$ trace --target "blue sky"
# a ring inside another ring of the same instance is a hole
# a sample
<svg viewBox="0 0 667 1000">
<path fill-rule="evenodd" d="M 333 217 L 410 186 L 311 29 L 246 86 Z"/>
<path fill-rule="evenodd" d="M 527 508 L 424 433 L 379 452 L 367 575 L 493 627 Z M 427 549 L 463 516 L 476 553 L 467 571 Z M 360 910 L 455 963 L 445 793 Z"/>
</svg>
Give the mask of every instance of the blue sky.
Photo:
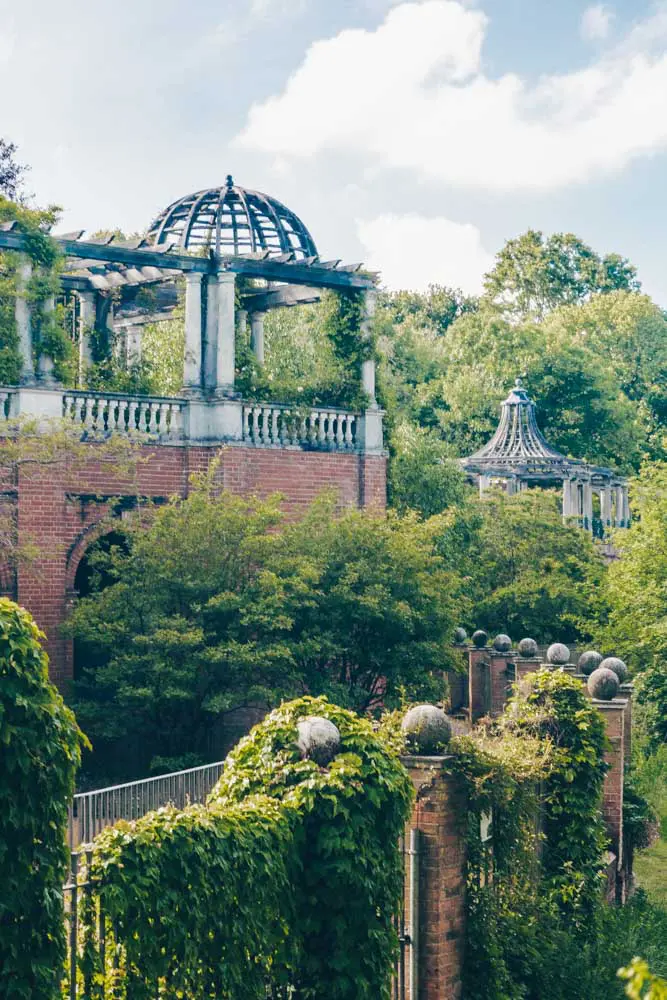
<svg viewBox="0 0 667 1000">
<path fill-rule="evenodd" d="M 421 0 L 409 3 L 371 0 L 109 0 L 0 0 L 0 134 L 17 142 L 31 167 L 30 186 L 39 202 L 63 205 L 62 230 L 119 226 L 129 231 L 144 229 L 163 206 L 190 191 L 219 184 L 230 171 L 238 183 L 273 194 L 296 211 L 308 225 L 323 256 L 365 261 L 380 270 L 388 287 L 424 287 L 430 280 L 475 290 L 504 240 L 529 228 L 574 231 L 601 252 L 618 251 L 636 263 L 646 290 L 667 307 L 667 208 L 664 196 L 667 160 L 667 5 L 633 0 L 606 4 L 528 0 Z"/>
</svg>

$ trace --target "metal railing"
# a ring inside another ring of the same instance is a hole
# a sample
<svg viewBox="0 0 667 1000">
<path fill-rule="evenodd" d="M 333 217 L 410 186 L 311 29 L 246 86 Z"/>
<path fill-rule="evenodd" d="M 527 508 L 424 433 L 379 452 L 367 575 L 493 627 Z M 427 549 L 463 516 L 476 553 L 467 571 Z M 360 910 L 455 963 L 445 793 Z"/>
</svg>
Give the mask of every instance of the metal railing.
<svg viewBox="0 0 667 1000">
<path fill-rule="evenodd" d="M 223 771 L 224 760 L 185 770 L 87 792 L 75 795 L 69 811 L 68 830 L 68 840 L 70 852 L 83 843 L 88 843 L 104 828 L 112 825 L 119 820 L 134 820 L 157 808 L 171 803 L 180 809 L 188 804 L 203 803 Z"/>
</svg>

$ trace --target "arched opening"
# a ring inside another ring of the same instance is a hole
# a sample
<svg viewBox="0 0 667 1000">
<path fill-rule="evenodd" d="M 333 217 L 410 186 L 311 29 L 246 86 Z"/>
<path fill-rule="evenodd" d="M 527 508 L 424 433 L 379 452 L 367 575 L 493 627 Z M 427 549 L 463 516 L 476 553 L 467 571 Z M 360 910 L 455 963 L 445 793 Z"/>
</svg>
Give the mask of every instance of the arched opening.
<svg viewBox="0 0 667 1000">
<path fill-rule="evenodd" d="M 88 597 L 100 592 L 114 582 L 114 577 L 108 558 L 114 549 L 125 555 L 129 550 L 128 537 L 122 532 L 114 530 L 101 536 L 89 546 L 78 564 L 74 579 L 74 590 L 78 598 Z M 75 637 L 73 648 L 73 677 L 75 681 L 80 679 L 84 668 L 90 660 L 90 653 L 87 642 Z"/>
</svg>

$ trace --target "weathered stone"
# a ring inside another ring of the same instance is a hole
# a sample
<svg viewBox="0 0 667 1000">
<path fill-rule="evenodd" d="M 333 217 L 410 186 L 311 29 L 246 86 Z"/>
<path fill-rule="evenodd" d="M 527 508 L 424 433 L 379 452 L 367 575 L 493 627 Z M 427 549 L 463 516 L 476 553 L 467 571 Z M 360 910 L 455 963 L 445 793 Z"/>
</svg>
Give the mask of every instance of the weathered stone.
<svg viewBox="0 0 667 1000">
<path fill-rule="evenodd" d="M 473 632 L 472 637 L 472 642 L 477 648 L 481 648 L 485 647 L 488 641 L 488 635 L 485 631 L 480 629 Z"/>
<path fill-rule="evenodd" d="M 511 638 L 507 635 L 501 633 L 496 636 L 493 641 L 493 646 L 496 651 L 501 652 L 508 652 L 511 650 L 512 644 Z"/>
<path fill-rule="evenodd" d="M 312 716 L 300 720 L 297 725 L 298 737 L 298 745 L 303 757 L 311 759 L 321 766 L 325 766 L 330 763 L 339 751 L 341 742 L 340 733 L 336 726 L 328 719 L 316 716 Z"/>
<path fill-rule="evenodd" d="M 578 660 L 578 669 L 581 674 L 588 676 L 602 664 L 603 658 L 602 654 L 594 650 L 588 650 L 581 654 Z"/>
<path fill-rule="evenodd" d="M 628 669 L 624 661 L 616 657 L 608 657 L 603 659 L 600 666 L 611 670 L 616 674 L 619 680 L 619 683 L 623 683 L 627 679 L 628 673 Z"/>
<path fill-rule="evenodd" d="M 413 707 L 407 712 L 402 721 L 402 730 L 406 734 L 408 746 L 411 753 L 416 754 L 432 755 L 441 753 L 444 747 L 448 744 L 451 737 L 451 727 L 446 715 L 443 710 L 435 706 L 426 704 Z"/>
<path fill-rule="evenodd" d="M 587 683 L 587 687 L 591 696 L 599 700 L 611 701 L 616 695 L 619 689 L 619 680 L 617 674 L 612 670 L 608 668 L 600 666 L 589 676 Z"/>
<path fill-rule="evenodd" d="M 570 651 L 568 647 L 562 643 L 554 643 L 547 648 L 546 657 L 547 662 L 554 665 L 566 665 L 569 661 L 570 655 Z"/>
<path fill-rule="evenodd" d="M 457 644 L 461 644 L 465 643 L 468 637 L 465 628 L 459 627 L 454 630 L 454 642 Z"/>
<path fill-rule="evenodd" d="M 538 651 L 538 646 L 536 641 L 531 638 L 523 638 L 518 644 L 518 651 L 521 656 L 527 658 L 532 658 L 536 656 Z"/>
</svg>

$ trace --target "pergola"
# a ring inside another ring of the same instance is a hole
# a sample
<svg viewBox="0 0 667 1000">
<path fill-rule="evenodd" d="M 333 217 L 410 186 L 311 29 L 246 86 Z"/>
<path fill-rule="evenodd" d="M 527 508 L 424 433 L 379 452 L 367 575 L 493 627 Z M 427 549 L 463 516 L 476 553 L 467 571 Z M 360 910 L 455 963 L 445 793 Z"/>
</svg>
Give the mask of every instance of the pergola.
<svg viewBox="0 0 667 1000">
<path fill-rule="evenodd" d="M 563 517 L 578 524 L 584 529 L 602 534 L 606 528 L 629 526 L 630 520 L 627 481 L 614 470 L 567 457 L 549 445 L 537 425 L 535 405 L 518 379 L 501 406 L 500 422 L 494 435 L 486 445 L 474 454 L 461 460 L 462 467 L 472 480 L 478 482 L 480 493 L 492 485 L 502 485 L 510 495 L 532 485 L 550 486 L 562 483 L 563 499 Z M 593 495 L 598 493 L 600 507 L 599 526 L 593 512 Z"/>
</svg>

